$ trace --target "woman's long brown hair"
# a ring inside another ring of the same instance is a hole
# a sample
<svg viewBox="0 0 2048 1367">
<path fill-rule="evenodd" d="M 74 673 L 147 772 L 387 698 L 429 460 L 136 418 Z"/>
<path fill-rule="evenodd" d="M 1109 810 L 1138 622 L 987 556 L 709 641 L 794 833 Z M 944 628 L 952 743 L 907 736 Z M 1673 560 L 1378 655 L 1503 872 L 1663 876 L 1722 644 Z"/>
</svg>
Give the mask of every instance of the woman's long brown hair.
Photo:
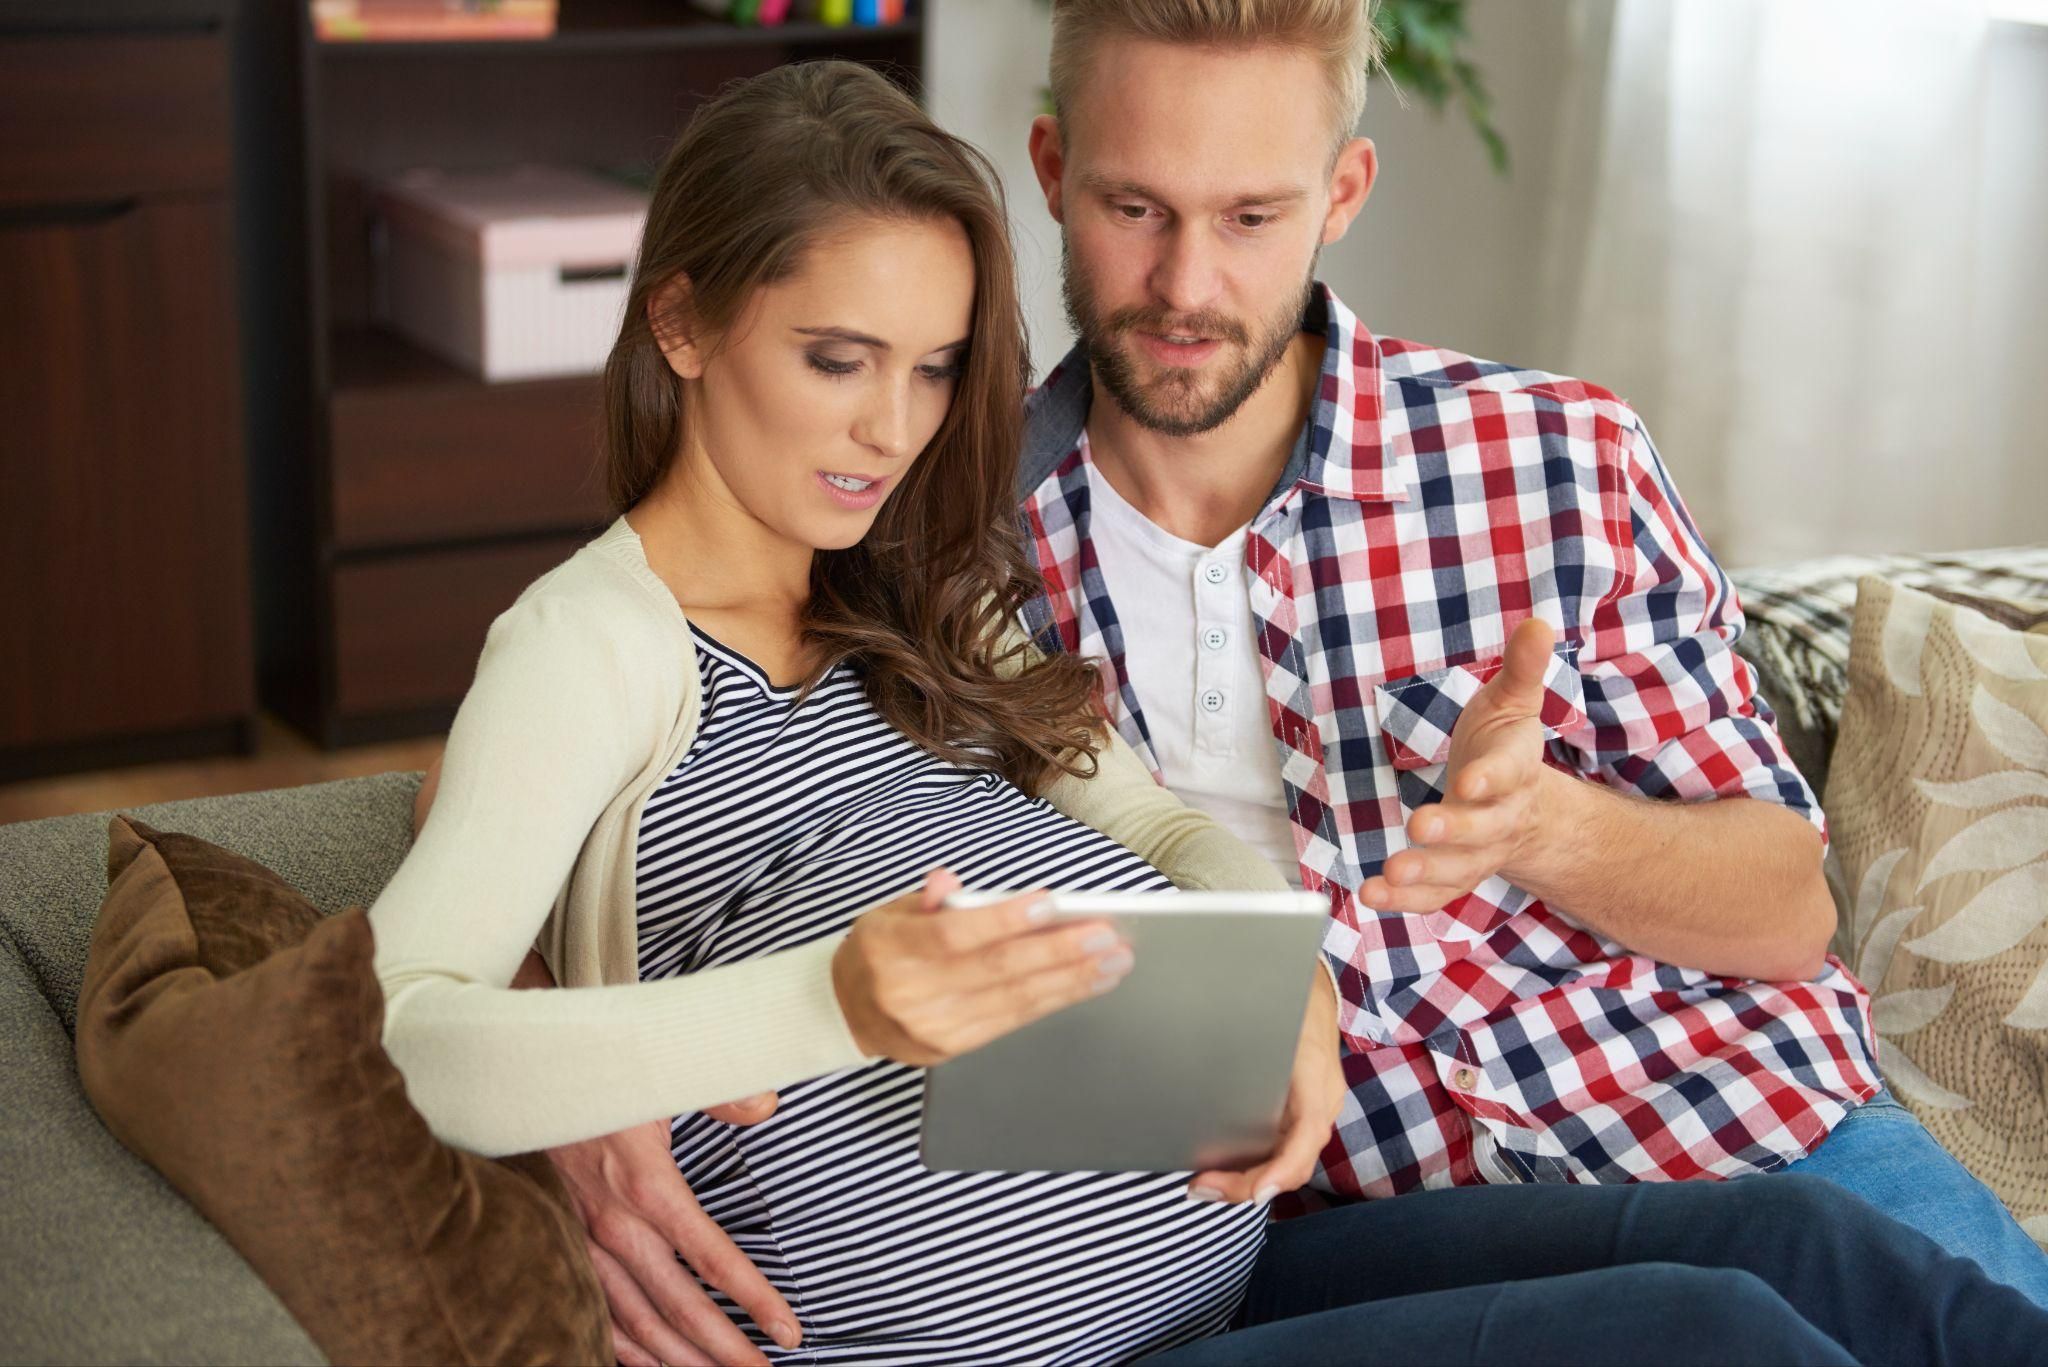
<svg viewBox="0 0 2048 1367">
<path fill-rule="evenodd" d="M 625 512 L 659 485 L 682 449 L 686 420 L 684 389 L 660 350 L 648 306 L 666 284 L 684 277 L 690 326 L 722 334 L 759 288 L 790 276 L 819 236 L 858 218 L 959 222 L 971 244 L 976 283 L 969 347 L 948 414 L 860 544 L 815 555 L 803 634 L 816 665 L 807 687 L 842 661 L 857 667 L 868 699 L 886 721 L 937 756 L 993 770 L 1033 794 L 1058 772 L 1087 774 L 1103 736 L 1093 667 L 1065 653 L 1030 660 L 1004 640 L 1041 584 L 1022 548 L 1016 517 L 1016 469 L 1028 356 L 1000 182 L 980 151 L 937 128 L 907 95 L 866 66 L 829 61 L 784 66 L 735 84 L 698 109 L 657 177 L 622 329 L 605 369 L 607 479 L 614 511 Z"/>
</svg>

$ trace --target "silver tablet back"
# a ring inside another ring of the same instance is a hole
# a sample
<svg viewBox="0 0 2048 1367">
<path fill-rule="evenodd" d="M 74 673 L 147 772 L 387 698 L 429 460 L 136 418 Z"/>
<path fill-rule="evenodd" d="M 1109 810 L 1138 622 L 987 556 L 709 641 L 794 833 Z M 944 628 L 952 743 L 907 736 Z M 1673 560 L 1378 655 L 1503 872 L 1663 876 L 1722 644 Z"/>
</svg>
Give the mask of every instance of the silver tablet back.
<svg viewBox="0 0 2048 1367">
<path fill-rule="evenodd" d="M 1143 899 L 1149 909 L 1139 914 L 1109 914 L 1134 949 L 1134 968 L 1113 992 L 1057 1013 L 929 1072 L 921 1148 L 926 1166 L 944 1170 L 1169 1171 L 1243 1167 L 1266 1157 L 1273 1144 L 1328 911 L 1326 897 L 1314 894 L 1189 894 Z M 1119 903 L 1115 897 L 1062 897 L 1062 914 L 1101 914 Z M 1186 909 L 1152 910 L 1171 901 Z"/>
</svg>

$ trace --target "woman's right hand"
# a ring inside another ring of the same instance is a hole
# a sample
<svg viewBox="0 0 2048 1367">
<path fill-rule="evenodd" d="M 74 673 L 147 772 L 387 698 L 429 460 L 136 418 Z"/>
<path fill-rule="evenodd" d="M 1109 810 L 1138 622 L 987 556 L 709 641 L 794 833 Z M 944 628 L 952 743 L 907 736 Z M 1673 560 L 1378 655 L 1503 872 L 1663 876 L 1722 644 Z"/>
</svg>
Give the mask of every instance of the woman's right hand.
<svg viewBox="0 0 2048 1367">
<path fill-rule="evenodd" d="M 962 885 L 943 868 L 928 875 L 924 887 L 861 914 L 834 957 L 832 972 L 837 996 L 857 1045 L 866 1053 L 924 1068 L 971 1050 L 1054 1011 L 1111 990 L 1131 971 L 1132 953 L 1108 922 L 1097 920 L 1052 926 L 1049 896 L 1041 889 L 980 908 L 946 910 L 941 903 Z"/>
</svg>

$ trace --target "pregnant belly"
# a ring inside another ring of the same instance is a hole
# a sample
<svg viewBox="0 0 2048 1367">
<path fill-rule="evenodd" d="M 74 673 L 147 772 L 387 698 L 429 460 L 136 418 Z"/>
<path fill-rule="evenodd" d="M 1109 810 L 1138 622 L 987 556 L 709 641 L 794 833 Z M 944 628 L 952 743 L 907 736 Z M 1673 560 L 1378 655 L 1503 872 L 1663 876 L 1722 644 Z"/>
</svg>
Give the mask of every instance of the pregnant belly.
<svg viewBox="0 0 2048 1367">
<path fill-rule="evenodd" d="M 886 1061 L 791 1087 L 772 1120 L 743 1130 L 692 1116 L 677 1123 L 675 1156 L 701 1201 L 785 1291 L 805 1329 L 804 1356 L 827 1361 L 1116 1362 L 1219 1331 L 1234 1312 L 1263 1239 L 1264 1210 L 1190 1202 L 1186 1174 L 942 1173 L 925 1170 L 917 1154 L 924 1073 Z"/>
</svg>

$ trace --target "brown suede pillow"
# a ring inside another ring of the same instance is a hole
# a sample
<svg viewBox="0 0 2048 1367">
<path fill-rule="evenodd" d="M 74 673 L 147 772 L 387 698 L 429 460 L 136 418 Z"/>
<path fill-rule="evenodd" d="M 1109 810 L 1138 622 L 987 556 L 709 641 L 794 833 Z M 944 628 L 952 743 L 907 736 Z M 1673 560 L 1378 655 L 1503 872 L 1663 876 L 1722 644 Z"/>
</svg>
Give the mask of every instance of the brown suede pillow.
<svg viewBox="0 0 2048 1367">
<path fill-rule="evenodd" d="M 334 1363 L 613 1363 L 608 1314 L 565 1193 L 543 1154 L 492 1161 L 441 1144 L 408 1101 L 402 1078 L 381 1047 L 382 993 L 372 970 L 372 929 L 360 908 L 328 918 L 263 866 L 197 839 L 116 817 L 110 824 L 109 891 L 94 930 L 78 1011 L 77 1057 L 84 1088 L 113 1134 L 155 1167 L 226 1235 Z"/>
</svg>

